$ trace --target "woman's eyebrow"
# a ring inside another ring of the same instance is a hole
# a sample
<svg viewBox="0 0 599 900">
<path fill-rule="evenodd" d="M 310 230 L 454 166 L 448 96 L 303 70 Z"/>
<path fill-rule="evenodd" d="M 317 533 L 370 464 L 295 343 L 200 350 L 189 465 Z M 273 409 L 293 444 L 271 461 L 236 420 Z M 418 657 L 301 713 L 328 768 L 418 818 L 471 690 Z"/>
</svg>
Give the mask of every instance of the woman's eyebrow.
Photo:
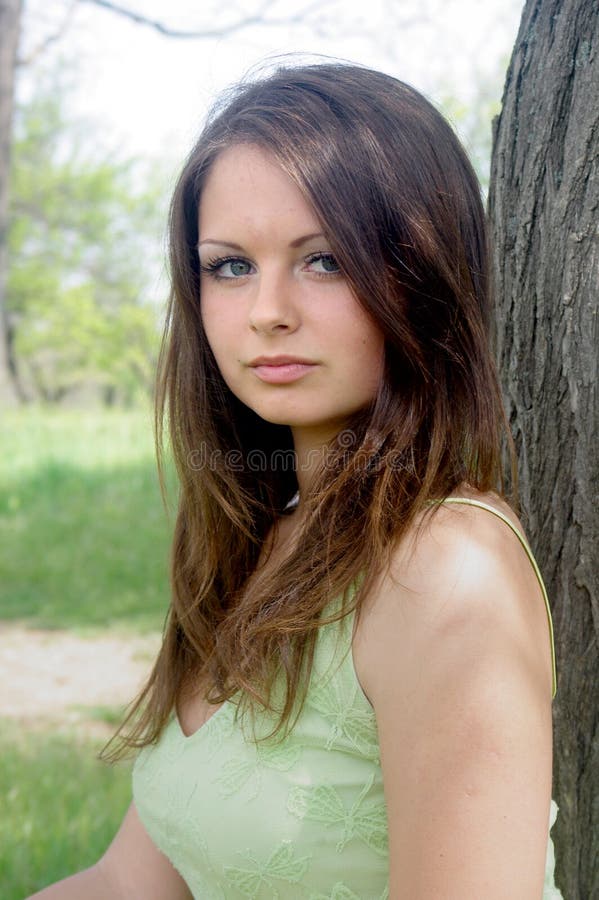
<svg viewBox="0 0 599 900">
<path fill-rule="evenodd" d="M 198 248 L 206 244 L 213 244 L 230 248 L 241 252 L 244 248 L 233 242 L 218 239 L 206 238 L 198 242 Z M 318 238 L 323 238 L 326 236 L 321 232 L 304 235 L 297 238 L 290 242 L 289 246 L 294 249 L 297 248 L 311 240 Z"/>
<path fill-rule="evenodd" d="M 243 249 L 240 245 L 227 241 L 216 239 L 206 238 L 206 239 L 199 241 L 197 245 L 198 248 L 205 244 L 215 244 L 221 246 L 225 246 L 235 250 L 241 251 Z"/>
<path fill-rule="evenodd" d="M 292 248 L 296 248 L 309 241 L 313 239 L 326 237 L 321 231 L 317 233 L 313 233 L 297 238 L 288 245 Z"/>
</svg>

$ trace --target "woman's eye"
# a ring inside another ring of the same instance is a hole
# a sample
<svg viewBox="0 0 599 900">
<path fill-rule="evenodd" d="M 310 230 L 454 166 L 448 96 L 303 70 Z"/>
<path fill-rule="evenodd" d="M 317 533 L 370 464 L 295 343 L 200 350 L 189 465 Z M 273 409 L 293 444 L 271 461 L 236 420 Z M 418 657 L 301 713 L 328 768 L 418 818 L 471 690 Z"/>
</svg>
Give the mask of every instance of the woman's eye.
<svg viewBox="0 0 599 900">
<path fill-rule="evenodd" d="M 201 266 L 202 271 L 217 278 L 230 279 L 236 279 L 251 274 L 252 270 L 252 264 L 245 259 L 231 257 L 231 258 L 210 259 L 206 264 Z"/>
<path fill-rule="evenodd" d="M 237 260 L 231 260 L 224 263 L 219 269 L 219 274 L 223 277 L 239 277 L 250 274 L 252 268 L 249 262 L 239 259 Z"/>
<path fill-rule="evenodd" d="M 311 256 L 307 259 L 307 263 L 312 271 L 318 274 L 326 274 L 328 275 L 341 273 L 340 267 L 335 258 L 331 253 L 319 253 Z"/>
</svg>

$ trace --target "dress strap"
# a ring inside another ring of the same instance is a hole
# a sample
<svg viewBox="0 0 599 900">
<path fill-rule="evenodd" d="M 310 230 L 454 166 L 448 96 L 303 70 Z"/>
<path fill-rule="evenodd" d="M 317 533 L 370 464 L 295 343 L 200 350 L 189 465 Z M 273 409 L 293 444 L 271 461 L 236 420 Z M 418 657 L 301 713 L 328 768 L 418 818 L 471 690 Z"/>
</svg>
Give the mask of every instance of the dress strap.
<svg viewBox="0 0 599 900">
<path fill-rule="evenodd" d="M 556 655 L 555 650 L 553 624 L 549 600 L 544 582 L 537 563 L 525 537 L 522 533 L 505 514 L 493 506 L 482 501 L 470 498 L 454 497 L 449 497 L 440 502 L 444 504 L 463 504 L 478 507 L 488 511 L 505 522 L 518 538 L 528 557 L 539 582 L 546 609 L 550 638 L 552 669 L 552 699 L 556 696 L 557 689 Z"/>
</svg>

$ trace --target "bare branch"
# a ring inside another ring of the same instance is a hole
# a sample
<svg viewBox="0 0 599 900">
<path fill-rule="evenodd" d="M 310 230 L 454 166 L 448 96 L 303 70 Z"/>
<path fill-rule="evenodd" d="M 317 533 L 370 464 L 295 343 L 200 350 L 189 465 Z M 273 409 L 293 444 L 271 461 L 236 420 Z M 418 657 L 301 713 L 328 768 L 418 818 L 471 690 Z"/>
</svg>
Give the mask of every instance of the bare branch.
<svg viewBox="0 0 599 900">
<path fill-rule="evenodd" d="M 164 36 L 181 39 L 210 39 L 219 38 L 258 24 L 268 26 L 284 26 L 301 22 L 309 12 L 318 7 L 316 3 L 311 3 L 291 16 L 274 18 L 268 18 L 268 12 L 275 4 L 277 0 L 267 0 L 251 15 L 243 16 L 237 20 L 217 28 L 204 28 L 197 30 L 183 30 L 173 28 L 160 21 L 149 18 L 110 0 L 80 0 L 80 1 L 101 7 L 124 17 L 135 23 L 150 27 Z"/>
<path fill-rule="evenodd" d="M 40 56 L 53 44 L 62 38 L 70 25 L 78 0 L 71 0 L 63 20 L 56 30 L 49 35 L 36 47 L 24 57 L 19 57 L 16 62 L 17 67 L 27 65 L 33 62 Z"/>
</svg>

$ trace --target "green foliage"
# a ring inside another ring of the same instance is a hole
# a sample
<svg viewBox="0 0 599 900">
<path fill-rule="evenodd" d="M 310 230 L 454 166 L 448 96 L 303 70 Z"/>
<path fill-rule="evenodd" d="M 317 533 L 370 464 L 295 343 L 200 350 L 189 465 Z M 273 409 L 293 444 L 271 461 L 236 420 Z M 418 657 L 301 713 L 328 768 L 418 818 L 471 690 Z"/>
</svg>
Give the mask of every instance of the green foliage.
<svg viewBox="0 0 599 900">
<path fill-rule="evenodd" d="M 3 900 L 20 900 L 45 886 L 92 864 L 101 856 L 112 839 L 130 801 L 130 763 L 111 767 L 97 760 L 100 743 L 75 738 L 73 734 L 51 734 L 46 731 L 23 732 L 20 726 L 0 720 L 0 877 Z"/>
<path fill-rule="evenodd" d="M 152 391 L 159 339 L 157 310 L 149 303 L 151 287 L 157 282 L 161 224 L 164 216 L 159 175 L 149 167 L 100 155 L 93 136 L 65 117 L 60 85 L 53 84 L 39 92 L 17 111 L 11 180 L 10 266 L 8 278 L 7 301 L 19 371 L 26 393 L 53 403 L 75 388 L 91 384 L 98 387 L 107 403 L 118 399 L 129 404 Z"/>
<path fill-rule="evenodd" d="M 168 603 L 168 557 L 172 522 L 166 516 L 159 491 L 154 458 L 150 413 L 113 410 L 86 412 L 26 409 L 4 413 L 0 425 L 0 571 L 0 619 L 22 620 L 42 627 L 87 629 L 110 626 L 148 631 L 161 629 Z"/>
<path fill-rule="evenodd" d="M 499 114 L 501 107 L 501 91 L 508 60 L 502 60 L 496 71 L 492 75 L 477 73 L 472 97 L 469 102 L 459 101 L 451 94 L 441 94 L 440 105 L 444 114 L 454 126 L 470 157 L 472 164 L 476 171 L 485 195 L 488 191 L 490 174 L 490 163 L 492 147 L 492 129 L 493 119 Z"/>
</svg>

